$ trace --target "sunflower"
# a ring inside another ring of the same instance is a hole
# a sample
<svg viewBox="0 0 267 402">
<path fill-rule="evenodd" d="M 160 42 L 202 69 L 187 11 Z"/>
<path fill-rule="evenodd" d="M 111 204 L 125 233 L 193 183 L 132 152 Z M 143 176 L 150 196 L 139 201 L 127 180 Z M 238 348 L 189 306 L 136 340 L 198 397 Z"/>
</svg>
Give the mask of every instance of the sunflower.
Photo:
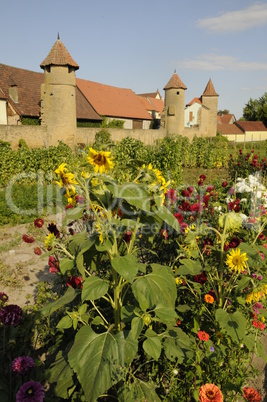
<svg viewBox="0 0 267 402">
<path fill-rule="evenodd" d="M 55 233 L 49 233 L 45 238 L 44 242 L 45 246 L 45 248 L 49 250 L 50 249 L 51 249 L 56 239 L 55 235 L 53 234 Z"/>
<path fill-rule="evenodd" d="M 67 172 L 66 165 L 66 163 L 62 163 L 55 171 L 55 173 L 59 175 L 60 177 L 59 181 L 55 182 L 62 188 L 64 187 L 67 189 L 75 193 L 75 189 L 74 185 L 79 183 L 75 180 L 75 176 L 73 173 Z"/>
<path fill-rule="evenodd" d="M 239 273 L 244 271 L 246 266 L 246 261 L 248 260 L 246 252 L 241 254 L 241 250 L 238 248 L 235 249 L 232 249 L 228 255 L 227 256 L 226 264 L 229 268 L 229 269 Z"/>
<path fill-rule="evenodd" d="M 101 151 L 97 152 L 92 148 L 90 148 L 88 153 L 87 158 L 88 163 L 94 166 L 94 172 L 97 173 L 104 173 L 109 170 L 113 169 L 114 165 L 113 161 L 110 157 L 111 152 L 107 152 Z"/>
</svg>

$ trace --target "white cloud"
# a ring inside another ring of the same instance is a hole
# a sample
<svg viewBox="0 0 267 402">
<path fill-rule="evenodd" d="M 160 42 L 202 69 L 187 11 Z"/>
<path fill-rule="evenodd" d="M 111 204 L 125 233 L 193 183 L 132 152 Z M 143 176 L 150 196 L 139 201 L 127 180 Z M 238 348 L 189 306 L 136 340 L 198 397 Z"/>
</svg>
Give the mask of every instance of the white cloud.
<svg viewBox="0 0 267 402">
<path fill-rule="evenodd" d="M 197 27 L 206 29 L 211 32 L 221 32 L 230 33 L 240 31 L 242 31 L 263 25 L 267 24 L 267 4 L 256 4 L 242 10 L 226 12 L 217 17 L 213 17 L 209 18 L 201 19 L 197 21 Z"/>
<path fill-rule="evenodd" d="M 210 54 L 205 54 L 198 56 L 194 59 L 187 59 L 177 62 L 177 66 L 180 68 L 184 68 L 194 70 L 200 70 L 207 71 L 205 70 L 214 71 L 224 70 L 241 71 L 267 71 L 267 63 L 260 62 L 254 61 L 242 61 L 236 57 L 224 55 Z"/>
</svg>

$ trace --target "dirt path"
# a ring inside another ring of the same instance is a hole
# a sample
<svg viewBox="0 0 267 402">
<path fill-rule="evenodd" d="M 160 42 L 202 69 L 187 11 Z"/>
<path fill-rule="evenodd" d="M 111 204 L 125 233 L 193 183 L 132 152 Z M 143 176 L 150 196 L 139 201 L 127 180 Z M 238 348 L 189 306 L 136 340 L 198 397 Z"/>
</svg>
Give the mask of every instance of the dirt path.
<svg viewBox="0 0 267 402">
<path fill-rule="evenodd" d="M 26 224 L 13 227 L 0 227 L 0 292 L 5 292 L 9 298 L 8 303 L 23 306 L 27 303 L 34 303 L 34 295 L 37 289 L 38 283 L 42 281 L 53 282 L 55 276 L 49 272 L 48 257 L 44 257 L 35 254 L 34 249 L 38 246 L 43 244 L 43 240 L 45 236 L 44 232 L 40 229 L 36 229 L 33 224 Z M 255 357 L 254 363 L 259 372 L 259 376 L 251 380 L 249 385 L 252 386 L 259 391 L 263 399 L 263 402 L 267 402 L 267 365 L 262 359 Z M 33 244 L 25 243 L 22 239 L 22 235 L 27 233 L 33 235 L 36 240 Z M 56 222 L 60 227 L 61 221 L 61 216 L 53 216 L 45 220 L 45 226 L 51 222 Z M 267 354 L 267 334 L 261 339 Z"/>
</svg>

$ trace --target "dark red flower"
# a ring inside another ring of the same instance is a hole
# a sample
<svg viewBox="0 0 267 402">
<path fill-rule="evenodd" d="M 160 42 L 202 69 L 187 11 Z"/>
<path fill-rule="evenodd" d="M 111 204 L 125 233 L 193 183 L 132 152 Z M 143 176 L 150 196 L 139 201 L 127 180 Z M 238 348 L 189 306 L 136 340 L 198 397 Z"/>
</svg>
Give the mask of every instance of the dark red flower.
<svg viewBox="0 0 267 402">
<path fill-rule="evenodd" d="M 23 234 L 22 236 L 22 240 L 26 243 L 34 243 L 34 241 L 35 241 L 33 237 L 27 234 Z"/>
<path fill-rule="evenodd" d="M 245 387 L 243 390 L 243 396 L 247 401 L 252 402 L 261 402 L 262 400 L 262 399 L 259 393 L 254 388 L 250 387 Z"/>
<path fill-rule="evenodd" d="M 187 190 L 182 190 L 181 195 L 184 197 L 190 197 L 190 192 Z"/>
<path fill-rule="evenodd" d="M 83 204 L 84 202 L 84 197 L 80 195 L 76 195 L 75 198 L 76 202 L 80 204 Z"/>
<path fill-rule="evenodd" d="M 11 305 L 4 306 L 0 311 L 0 320 L 3 324 L 8 326 L 15 325 L 16 325 L 21 321 L 23 313 L 22 309 L 17 305 L 9 304 Z"/>
<path fill-rule="evenodd" d="M 194 187 L 192 186 L 188 186 L 190 187 L 187 187 L 188 192 L 191 194 L 194 192 Z"/>
<path fill-rule="evenodd" d="M 205 272 L 203 271 L 201 274 L 197 275 L 194 276 L 194 282 L 196 282 L 202 285 L 207 281 L 207 277 Z"/>
<path fill-rule="evenodd" d="M 190 205 L 188 201 L 183 200 L 182 202 L 181 209 L 184 211 L 189 211 L 190 209 Z"/>
<path fill-rule="evenodd" d="M 169 189 L 168 190 L 166 194 L 166 196 L 172 203 L 177 201 L 177 199 L 176 190 L 171 188 Z"/>
<path fill-rule="evenodd" d="M 73 209 L 73 205 L 69 204 L 67 204 L 65 208 L 65 212 L 66 211 L 69 209 Z"/>
<path fill-rule="evenodd" d="M 127 243 L 129 243 L 131 239 L 132 233 L 130 230 L 127 230 L 124 234 L 123 236 L 123 240 Z"/>
<path fill-rule="evenodd" d="M 54 234 L 56 238 L 59 238 L 60 236 L 60 232 L 57 227 L 55 223 L 50 223 L 47 228 L 50 233 Z"/>
<path fill-rule="evenodd" d="M 38 218 L 34 220 L 34 225 L 36 228 L 40 228 L 44 225 L 44 221 L 40 218 Z"/>
<path fill-rule="evenodd" d="M 227 181 L 223 181 L 222 183 L 222 187 L 225 187 L 223 188 L 227 187 L 228 183 Z"/>
<path fill-rule="evenodd" d="M 54 274 L 58 272 L 59 270 L 59 262 L 54 256 L 51 255 L 50 254 L 48 263 L 49 267 L 49 273 L 53 273 Z"/>
<path fill-rule="evenodd" d="M 70 286 L 74 288 L 79 288 L 81 289 L 83 287 L 82 282 L 83 282 L 83 278 L 78 276 L 72 276 L 67 279 L 67 283 L 66 283 L 68 287 Z"/>
<path fill-rule="evenodd" d="M 185 229 L 188 227 L 187 223 L 183 222 L 180 224 L 180 231 L 183 235 L 185 233 Z"/>
<path fill-rule="evenodd" d="M 207 187 L 206 191 L 210 193 L 211 192 L 214 190 L 214 186 L 207 186 Z"/>
<path fill-rule="evenodd" d="M 201 174 L 199 177 L 199 179 L 203 180 L 204 182 L 206 179 L 206 175 L 205 174 Z"/>
<path fill-rule="evenodd" d="M 42 251 L 40 247 L 36 247 L 35 249 L 34 247 L 34 253 L 37 255 L 41 255 L 42 253 Z"/>
<path fill-rule="evenodd" d="M 180 225 L 183 221 L 183 215 L 180 213 L 175 213 L 174 216 L 178 221 Z"/>
</svg>

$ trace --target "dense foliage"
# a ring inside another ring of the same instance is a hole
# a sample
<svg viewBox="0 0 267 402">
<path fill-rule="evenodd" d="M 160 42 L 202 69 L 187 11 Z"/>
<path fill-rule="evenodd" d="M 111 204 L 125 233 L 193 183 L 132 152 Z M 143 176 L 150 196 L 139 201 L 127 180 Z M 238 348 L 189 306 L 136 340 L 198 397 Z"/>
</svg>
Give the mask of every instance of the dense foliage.
<svg viewBox="0 0 267 402">
<path fill-rule="evenodd" d="M 265 92 L 262 96 L 257 99 L 253 99 L 251 98 L 245 106 L 243 110 L 243 117 L 245 120 L 252 121 L 262 121 L 265 125 L 267 128 L 267 92 Z"/>
<path fill-rule="evenodd" d="M 214 184 L 207 183 L 205 174 L 198 174 L 195 186 L 181 183 L 180 165 L 191 164 L 217 167 L 226 157 L 227 142 L 218 137 L 213 140 L 195 139 L 192 144 L 178 137 L 167 137 L 150 150 L 139 141 L 127 138 L 111 151 L 90 148 L 75 161 L 66 159 L 55 171 L 57 184 L 67 204 L 63 213 L 65 221 L 61 228 L 51 221 L 46 227 L 42 219 L 35 219 L 35 229 L 43 230 L 44 244 L 50 273 L 58 276 L 57 292 L 48 296 L 53 300 L 30 315 L 27 307 L 23 313 L 18 306 L 8 306 L 6 297 L 1 294 L 2 307 L 0 311 L 1 330 L 5 335 L 5 344 L 0 351 L 5 362 L 26 355 L 35 359 L 35 370 L 29 379 L 34 380 L 31 391 L 40 393 L 40 402 L 44 391 L 42 385 L 47 384 L 45 401 L 132 401 L 231 402 L 238 399 L 262 401 L 257 391 L 247 386 L 248 377 L 255 372 L 251 358 L 255 354 L 267 359 L 259 338 L 265 332 L 267 284 L 266 272 L 267 244 L 267 190 L 263 173 L 266 166 L 266 161 L 259 162 L 252 151 L 246 159 L 241 152 L 230 160 L 230 174 L 235 178 Z M 11 394 L 25 392 L 24 376 L 17 379 L 10 371 L 10 364 L 5 364 L 0 389 L 1 401 L 6 402 Z M 21 344 L 20 334 L 25 332 L 25 326 L 28 330 L 27 343 Z M 34 236 L 25 233 L 23 240 L 31 244 L 35 241 Z M 206 149 L 218 149 L 219 156 L 209 156 Z M 32 319 L 32 331 L 28 328 L 28 319 Z M 39 357 L 42 350 L 46 351 L 42 361 Z M 198 146 L 199 154 L 192 152 Z M 17 370 L 18 364 L 11 364 Z"/>
</svg>

